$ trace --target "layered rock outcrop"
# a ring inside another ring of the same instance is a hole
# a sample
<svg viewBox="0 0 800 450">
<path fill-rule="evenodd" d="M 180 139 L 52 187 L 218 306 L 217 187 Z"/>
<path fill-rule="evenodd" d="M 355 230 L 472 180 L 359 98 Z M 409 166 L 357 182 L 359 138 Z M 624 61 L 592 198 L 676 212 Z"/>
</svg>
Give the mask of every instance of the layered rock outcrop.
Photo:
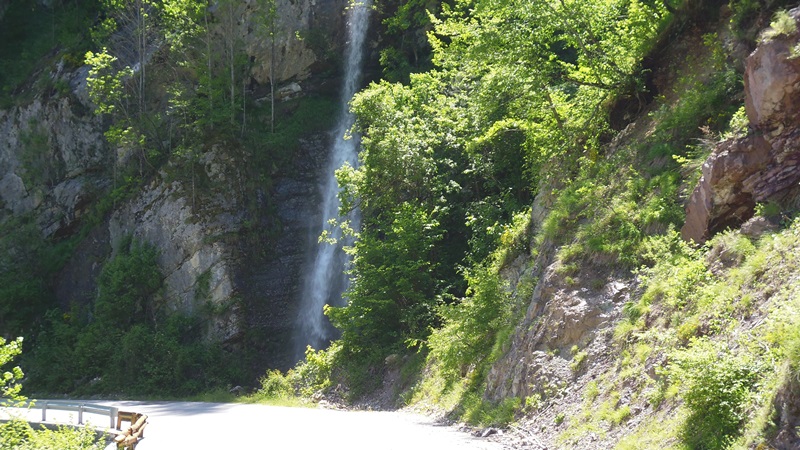
<svg viewBox="0 0 800 450">
<path fill-rule="evenodd" d="M 300 80 L 307 78 L 312 72 L 314 67 L 330 57 L 343 44 L 344 16 L 347 0 L 321 0 L 277 1 L 275 5 L 274 40 L 270 35 L 270 25 L 262 10 L 267 4 L 258 5 L 254 0 L 247 0 L 247 12 L 241 24 L 247 53 L 252 56 L 254 63 L 250 73 L 256 81 L 267 85 L 270 81 L 271 70 L 277 84 L 291 79 Z"/>
<path fill-rule="evenodd" d="M 751 130 L 746 137 L 720 142 L 703 165 L 701 180 L 688 201 L 686 222 L 681 232 L 684 239 L 702 243 L 714 233 L 729 227 L 736 227 L 751 217 L 756 203 L 772 201 L 784 204 L 795 200 L 800 189 L 800 131 L 796 125 L 800 116 L 800 59 L 796 55 L 800 34 L 796 31 L 788 35 L 779 35 L 762 43 L 747 59 L 745 71 L 745 106 Z M 796 22 L 800 19 L 800 8 L 789 12 Z"/>
<path fill-rule="evenodd" d="M 36 219 L 46 238 L 68 234 L 99 191 L 104 190 L 109 181 L 97 175 L 107 163 L 107 153 L 102 135 L 102 124 L 100 118 L 80 113 L 87 108 L 70 98 L 38 99 L 29 104 L 0 112 L 0 221 L 11 215 L 18 216 L 35 213 Z"/>
<path fill-rule="evenodd" d="M 493 365 L 487 378 L 486 396 L 497 401 L 511 397 L 526 398 L 537 395 L 541 398 L 550 397 L 571 385 L 578 373 L 583 370 L 582 361 L 588 356 L 594 359 L 603 357 L 609 345 L 621 304 L 629 300 L 630 292 L 628 280 L 613 280 L 598 288 L 566 285 L 559 273 L 559 262 L 551 260 L 541 275 L 541 279 L 531 297 L 520 301 L 530 301 L 526 314 L 507 352 Z M 582 277 L 591 277 L 590 273 L 581 273 Z"/>
<path fill-rule="evenodd" d="M 241 330 L 239 319 L 239 306 L 234 297 L 232 252 L 220 237 L 237 232 L 241 228 L 244 215 L 240 199 L 235 190 L 225 195 L 222 191 L 203 199 L 203 209 L 192 208 L 192 193 L 184 184 L 176 182 L 169 183 L 157 178 L 138 195 L 115 211 L 109 221 L 109 239 L 113 246 L 127 236 L 155 246 L 159 251 L 159 265 L 164 276 L 164 300 L 169 309 L 191 315 L 204 307 L 214 311 L 207 326 L 207 334 L 217 340 L 232 341 Z M 205 169 L 207 173 L 212 171 L 213 161 L 223 156 L 212 152 L 207 155 Z M 234 183 L 224 183 L 230 187 Z M 229 169 L 236 166 L 226 165 Z"/>
</svg>

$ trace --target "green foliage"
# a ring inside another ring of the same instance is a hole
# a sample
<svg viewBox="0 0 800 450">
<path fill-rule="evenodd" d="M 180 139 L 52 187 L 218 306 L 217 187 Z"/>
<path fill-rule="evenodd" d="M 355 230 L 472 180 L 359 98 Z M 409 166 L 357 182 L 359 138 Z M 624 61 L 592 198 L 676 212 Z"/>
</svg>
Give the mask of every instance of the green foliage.
<svg viewBox="0 0 800 450">
<path fill-rule="evenodd" d="M 691 448 L 714 449 L 725 449 L 741 431 L 741 426 L 746 418 L 746 406 L 753 390 L 757 387 L 758 380 L 763 368 L 757 361 L 750 359 L 745 355 L 736 355 L 722 345 L 706 339 L 695 339 L 687 349 L 678 351 L 673 354 L 673 361 L 670 365 L 670 376 L 672 381 L 680 384 L 685 390 L 683 397 L 690 412 L 685 425 L 683 439 Z"/>
<path fill-rule="evenodd" d="M 292 381 L 297 392 L 302 396 L 308 398 L 319 392 L 324 392 L 331 386 L 332 380 L 332 372 L 341 349 L 341 345 L 335 343 L 325 350 L 315 350 L 310 347 L 307 347 L 304 360 L 298 363 L 296 367 L 287 375 Z"/>
<path fill-rule="evenodd" d="M 252 398 L 258 401 L 281 401 L 292 400 L 307 401 L 313 398 L 317 393 L 323 393 L 328 390 L 332 383 L 332 371 L 335 366 L 342 367 L 346 365 L 346 361 L 336 360 L 340 357 L 341 343 L 335 342 L 328 349 L 316 351 L 309 346 L 305 353 L 305 359 L 297 363 L 295 367 L 283 374 L 278 370 L 268 370 L 264 376 L 259 380 L 260 387 Z"/>
<path fill-rule="evenodd" d="M 35 329 L 42 314 L 52 306 L 52 294 L 48 285 L 48 280 L 62 265 L 64 258 L 59 252 L 59 248 L 54 247 L 43 238 L 37 224 L 28 215 L 11 219 L 0 225 L 0 300 L 0 335 L 28 335 Z"/>
<path fill-rule="evenodd" d="M 96 300 L 94 313 L 95 319 L 103 325 L 115 324 L 115 328 L 120 328 L 124 331 L 130 328 L 133 323 L 143 322 L 149 317 L 153 317 L 153 307 L 152 300 L 162 283 L 162 277 L 157 262 L 158 255 L 155 247 L 128 240 L 122 242 L 119 254 L 105 265 L 98 279 L 98 296 Z"/>
<path fill-rule="evenodd" d="M 592 402 L 598 397 L 599 393 L 599 389 L 598 385 L 596 381 L 592 381 L 587 384 L 584 392 L 584 396 L 587 401 Z"/>
<path fill-rule="evenodd" d="M 775 13 L 769 28 L 762 33 L 761 38 L 764 41 L 768 41 L 778 37 L 791 35 L 797 32 L 797 24 L 794 18 L 792 18 L 786 10 L 780 10 Z"/>
<path fill-rule="evenodd" d="M 95 431 L 88 426 L 77 428 L 62 426 L 55 430 L 50 430 L 43 427 L 39 430 L 34 430 L 27 421 L 16 417 L 12 412 L 10 420 L 0 423 L 0 449 L 28 450 L 49 449 L 80 450 L 98 450 L 105 447 L 102 442 L 98 442 Z M 23 337 L 8 342 L 0 336 L 0 371 L 6 370 L 0 373 L 0 396 L 3 400 L 0 407 L 16 406 L 16 402 L 26 400 L 19 394 L 22 388 L 21 381 L 23 377 L 23 373 L 19 366 L 8 367 L 22 352 Z"/>
<path fill-rule="evenodd" d="M 761 8 L 760 0 L 730 0 L 729 5 L 732 12 L 731 19 L 731 28 L 737 33 L 742 34 L 742 30 L 746 29 L 752 22 Z"/>
<path fill-rule="evenodd" d="M 683 206 L 679 201 L 682 177 L 688 174 L 689 182 L 699 177 L 699 167 L 709 150 L 692 144 L 691 137 L 698 135 L 701 127 L 707 135 L 725 130 L 731 133 L 730 123 L 739 105 L 730 102 L 733 95 L 741 89 L 741 80 L 726 60 L 719 38 L 714 34 L 704 35 L 705 53 L 697 58 L 705 57 L 714 69 L 708 76 L 693 73 L 676 81 L 681 94 L 673 100 L 663 97 L 656 100 L 662 105 L 651 115 L 655 129 L 644 140 L 616 150 L 614 154 L 598 161 L 584 160 L 576 175 L 564 184 L 543 226 L 544 237 L 565 245 L 564 239 L 570 238 L 571 242 L 560 249 L 559 258 L 564 268 L 576 267 L 580 262 L 613 263 L 632 268 L 648 262 L 648 242 L 671 227 L 679 227 L 684 219 Z M 684 164 L 683 171 L 678 171 L 672 159 Z"/>
<path fill-rule="evenodd" d="M 357 117 L 355 130 L 362 134 L 361 166 L 338 171 L 344 210 L 359 206 L 363 213 L 362 228 L 354 248 L 353 284 L 347 294 L 349 306 L 328 312 L 336 326 L 342 329 L 342 355 L 375 363 L 404 345 L 428 347 L 439 396 L 468 379 L 458 403 L 465 406 L 479 388 L 489 364 L 505 352 L 521 310 L 500 274 L 501 269 L 529 249 L 530 214 L 526 211 L 539 186 L 564 186 L 545 229 L 545 238 L 568 237 L 580 226 L 575 255 L 585 251 L 638 264 L 637 252 L 645 238 L 681 221 L 682 210 L 676 200 L 680 177 L 672 173 L 652 175 L 631 169 L 621 177 L 615 172 L 618 162 L 632 157 L 622 152 L 611 162 L 599 161 L 600 142 L 608 130 L 604 105 L 617 93 L 637 89 L 640 84 L 640 61 L 671 17 L 661 3 L 632 1 L 582 2 L 479 1 L 444 4 L 438 17 L 413 16 L 423 2 L 406 2 L 385 24 L 395 31 L 410 30 L 429 19 L 433 30 L 428 33 L 435 70 L 409 76 L 406 85 L 376 82 L 354 97 L 352 108 Z M 381 55 L 385 68 L 395 76 L 407 69 L 401 49 L 389 47 Z M 622 181 L 611 189 L 603 187 L 609 178 Z M 461 411 L 481 410 L 474 405 Z M 565 267 L 577 261 L 564 259 Z"/>
<path fill-rule="evenodd" d="M 472 424 L 483 426 L 506 426 L 514 420 L 516 413 L 520 408 L 522 402 L 520 398 L 514 397 L 507 398 L 500 402 L 493 403 L 484 399 L 477 393 L 468 393 L 463 399 L 461 405 L 463 409 L 462 417 Z"/>
<path fill-rule="evenodd" d="M 226 354 L 218 344 L 203 342 L 201 316 L 189 317 L 164 311 L 158 296 L 163 277 L 158 268 L 157 253 L 154 247 L 127 239 L 121 243 L 116 256 L 105 264 L 98 279 L 98 295 L 92 311 L 73 308 L 68 314 L 55 310 L 47 314 L 44 326 L 36 338 L 36 345 L 28 361 L 32 390 L 43 392 L 75 392 L 81 394 L 112 393 L 127 393 L 133 395 L 185 395 L 224 385 L 237 375 L 235 366 L 228 365 Z M 135 382 L 131 382 L 131 373 L 136 373 Z"/>
<path fill-rule="evenodd" d="M 47 131 L 39 124 L 29 123 L 26 132 L 21 133 L 20 138 L 22 146 L 22 151 L 19 158 L 22 165 L 21 177 L 27 189 L 35 191 L 47 186 L 51 186 L 57 183 L 63 175 L 64 170 L 63 165 L 58 159 L 53 157 Z"/>
<path fill-rule="evenodd" d="M 384 29 L 381 34 L 381 44 L 380 61 L 385 79 L 391 82 L 401 82 L 408 83 L 411 73 L 429 70 L 431 65 L 431 48 L 425 35 L 432 28 L 430 14 L 438 13 L 440 1 L 436 0 L 381 0 L 376 3 L 376 8 L 380 16 Z"/>
<path fill-rule="evenodd" d="M 0 374 L 0 396 L 11 401 L 15 401 L 20 399 L 20 393 L 22 385 L 20 383 L 24 375 L 20 366 L 8 367 L 22 352 L 22 347 L 23 337 L 7 342 L 4 338 L 0 337 L 0 370 L 4 370 Z"/>
<path fill-rule="evenodd" d="M 747 117 L 744 105 L 742 105 L 733 115 L 728 126 L 728 129 L 722 137 L 726 139 L 741 137 L 747 134 L 749 126 L 749 120 Z"/>
<path fill-rule="evenodd" d="M 289 379 L 278 370 L 268 370 L 265 376 L 260 379 L 260 387 L 256 394 L 257 396 L 272 399 L 288 398 L 294 395 L 294 390 Z"/>
<path fill-rule="evenodd" d="M 124 80 L 133 76 L 133 70 L 126 66 L 123 70 L 117 70 L 117 58 L 109 54 L 107 49 L 103 47 L 102 51 L 95 53 L 89 50 L 85 56 L 86 63 L 90 68 L 87 78 L 87 87 L 90 99 L 96 106 L 96 111 L 101 114 L 110 114 L 119 109 L 125 108 Z"/>
<path fill-rule="evenodd" d="M 348 306 L 341 308 L 328 308 L 327 313 L 332 321 L 342 332 L 342 338 L 353 355 L 372 361 L 379 361 L 387 354 L 401 349 L 405 345 L 425 338 L 435 320 L 436 293 L 437 281 L 432 275 L 436 265 L 431 256 L 436 244 L 441 238 L 439 224 L 433 217 L 417 206 L 407 203 L 399 204 L 388 229 L 381 230 L 364 230 L 355 247 L 356 255 L 353 263 L 358 273 L 346 294 L 350 300 Z"/>
<path fill-rule="evenodd" d="M 653 137 L 652 143 L 648 148 L 649 155 L 653 157 L 683 153 L 685 146 L 693 136 L 697 136 L 701 127 L 708 130 L 721 131 L 728 126 L 739 105 L 731 103 L 732 94 L 741 90 L 741 79 L 731 67 L 722 66 L 722 70 L 713 74 L 710 80 L 690 78 L 685 81 L 687 85 L 675 104 L 664 103 L 659 110 L 654 113 L 654 119 L 658 125 Z M 657 145 L 664 142 L 669 145 Z"/>
<path fill-rule="evenodd" d="M 782 211 L 781 206 L 775 202 L 767 202 L 765 203 L 758 203 L 755 208 L 755 215 L 771 219 L 780 218 Z"/>
<path fill-rule="evenodd" d="M 290 158 L 299 145 L 299 139 L 306 134 L 325 131 L 329 129 L 333 124 L 332 118 L 336 115 L 337 103 L 332 97 L 311 95 L 303 98 L 283 102 L 278 105 L 274 130 L 258 127 L 258 124 L 268 122 L 269 109 L 265 106 L 255 106 L 250 114 L 252 123 L 251 130 L 247 137 L 248 144 L 253 146 L 253 157 L 268 171 L 285 164 Z"/>
<path fill-rule="evenodd" d="M 31 440 L 34 434 L 33 430 L 30 426 L 27 421 L 20 419 L 13 419 L 5 423 L 0 423 L 0 448 L 7 449 L 17 449 Z"/>
<path fill-rule="evenodd" d="M 584 362 L 589 354 L 585 351 L 577 351 L 573 352 L 573 358 L 570 364 L 570 368 L 573 372 L 577 372 L 581 370 Z"/>
<path fill-rule="evenodd" d="M 71 450 L 100 450 L 105 448 L 103 439 L 98 440 L 95 430 L 88 426 L 74 428 L 69 426 L 59 426 L 55 431 L 42 426 L 40 430 L 35 430 L 24 420 L 15 418 L 0 425 L 0 449 L 27 450 L 56 449 Z"/>
<path fill-rule="evenodd" d="M 442 375 L 447 379 L 453 381 L 475 369 L 483 370 L 486 360 L 495 344 L 498 332 L 509 325 L 513 314 L 511 299 L 498 273 L 489 268 L 479 268 L 467 276 L 470 287 L 468 295 L 461 303 L 450 306 L 443 306 L 441 313 L 444 320 L 443 326 L 435 331 L 429 338 L 430 355 L 439 365 Z"/>
</svg>

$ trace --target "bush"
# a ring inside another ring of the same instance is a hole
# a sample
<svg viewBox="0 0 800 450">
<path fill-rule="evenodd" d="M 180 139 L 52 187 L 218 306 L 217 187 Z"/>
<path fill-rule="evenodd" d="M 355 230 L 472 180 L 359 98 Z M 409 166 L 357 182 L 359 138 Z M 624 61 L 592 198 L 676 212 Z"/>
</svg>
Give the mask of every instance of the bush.
<svg viewBox="0 0 800 450">
<path fill-rule="evenodd" d="M 332 383 L 331 379 L 333 367 L 342 347 L 342 342 L 336 341 L 327 350 L 315 350 L 308 345 L 305 354 L 305 360 L 298 362 L 296 366 L 288 371 L 285 375 L 278 370 L 268 370 L 260 380 L 260 387 L 254 396 L 258 400 L 283 400 L 291 398 L 310 398 L 319 392 L 325 391 Z M 338 361 L 338 366 L 347 367 L 347 361 Z"/>
<path fill-rule="evenodd" d="M 103 440 L 98 440 L 95 431 L 88 425 L 81 427 L 60 426 L 55 431 L 43 427 L 36 431 L 24 420 L 15 418 L 0 425 L 0 449 L 27 450 L 55 449 L 62 450 L 99 450 L 105 448 Z"/>
<path fill-rule="evenodd" d="M 335 342 L 328 349 L 316 351 L 308 345 L 305 354 L 305 360 L 300 362 L 290 373 L 292 379 L 298 392 L 305 397 L 310 397 L 315 393 L 327 389 L 331 384 L 332 369 L 342 347 L 342 342 Z"/>
<path fill-rule="evenodd" d="M 0 373 L 0 398 L 14 400 L 18 398 L 21 388 L 19 382 L 24 376 L 20 366 L 16 366 Z M 15 340 L 8 342 L 0 336 L 0 369 L 12 362 L 15 358 L 21 354 L 23 337 Z"/>
<path fill-rule="evenodd" d="M 517 411 L 519 411 L 522 404 L 522 399 L 515 397 L 507 398 L 497 403 L 493 403 L 486 400 L 476 393 L 466 393 L 462 399 L 461 406 L 464 409 L 463 416 L 469 423 L 483 426 L 504 426 L 513 421 Z"/>
<path fill-rule="evenodd" d="M 724 345 L 705 339 L 693 339 L 688 348 L 674 352 L 669 369 L 669 380 L 684 387 L 683 399 L 690 413 L 683 428 L 683 441 L 692 448 L 713 450 L 726 448 L 741 432 L 741 426 L 746 418 L 745 407 L 752 392 L 757 385 L 762 369 L 761 365 L 747 355 L 736 355 Z"/>
<path fill-rule="evenodd" d="M 46 313 L 44 326 L 36 339 L 33 351 L 28 360 L 31 378 L 30 388 L 45 393 L 75 393 L 85 395 L 101 393 L 126 393 L 136 395 L 185 395 L 225 385 L 235 377 L 236 365 L 228 364 L 227 355 L 218 344 L 205 342 L 203 336 L 203 316 L 189 316 L 165 311 L 158 301 L 162 278 L 157 262 L 157 252 L 151 245 L 126 241 L 115 257 L 106 263 L 98 280 L 98 294 L 94 311 L 75 308 L 66 313 L 56 309 Z M 135 384 L 130 381 L 134 371 L 137 375 Z"/>
<path fill-rule="evenodd" d="M 256 393 L 257 397 L 268 399 L 282 399 L 292 397 L 294 394 L 294 390 L 290 381 L 287 376 L 285 376 L 278 370 L 269 370 L 264 377 L 259 380 L 261 387 Z"/>
<path fill-rule="evenodd" d="M 481 267 L 476 269 L 466 276 L 470 285 L 467 297 L 460 304 L 441 307 L 441 314 L 445 321 L 442 328 L 435 330 L 429 339 L 428 344 L 431 350 L 431 358 L 438 362 L 442 374 L 446 379 L 453 381 L 466 374 L 470 368 L 477 368 L 489 356 L 500 330 L 507 326 L 513 314 L 511 299 L 498 273 L 490 268 Z"/>
</svg>

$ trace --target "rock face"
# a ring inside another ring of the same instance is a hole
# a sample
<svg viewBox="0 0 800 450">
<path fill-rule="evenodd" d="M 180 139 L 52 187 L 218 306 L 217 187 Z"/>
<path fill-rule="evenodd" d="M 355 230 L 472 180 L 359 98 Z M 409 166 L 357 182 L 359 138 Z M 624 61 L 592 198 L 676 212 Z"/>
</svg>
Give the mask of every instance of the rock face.
<svg viewBox="0 0 800 450">
<path fill-rule="evenodd" d="M 318 244 L 314 229 L 318 223 L 320 195 L 319 182 L 326 167 L 329 140 L 327 135 L 321 134 L 303 140 L 295 156 L 291 169 L 280 175 L 271 194 L 259 196 L 259 215 L 256 220 L 258 228 L 266 231 L 255 245 L 246 239 L 241 242 L 242 261 L 237 274 L 237 286 L 248 311 L 245 320 L 247 329 L 255 333 L 250 343 L 260 361 L 256 361 L 256 365 L 275 367 L 285 370 L 297 363 L 293 358 L 293 332 L 295 328 L 304 269 L 312 249 Z"/>
<path fill-rule="evenodd" d="M 492 367 L 487 378 L 487 397 L 496 400 L 512 397 L 525 398 L 538 394 L 543 398 L 550 397 L 571 385 L 574 378 L 582 370 L 581 360 L 589 355 L 593 358 L 599 358 L 609 345 L 614 323 L 618 315 L 620 305 L 629 299 L 629 288 L 626 282 L 614 280 L 597 289 L 578 286 L 565 286 L 558 272 L 559 262 L 552 262 L 547 267 L 532 296 L 525 318 L 519 326 L 509 349 Z M 586 273 L 581 276 L 592 276 Z"/>
<path fill-rule="evenodd" d="M 136 240 L 149 243 L 159 249 L 159 265 L 164 276 L 166 306 L 174 311 L 191 314 L 205 307 L 217 312 L 211 315 L 207 334 L 211 337 L 224 342 L 233 340 L 240 331 L 238 309 L 240 305 L 235 302 L 232 270 L 231 251 L 222 240 L 222 236 L 237 232 L 242 225 L 244 215 L 242 211 L 240 197 L 235 190 L 225 195 L 221 192 L 203 200 L 202 208 L 192 208 L 192 191 L 180 182 L 167 183 L 157 178 L 137 196 L 112 214 L 109 223 L 109 239 L 113 247 L 126 236 L 131 236 Z M 214 161 L 223 157 L 211 151 L 206 157 L 205 172 L 210 177 L 214 172 Z M 237 166 L 225 164 L 229 171 Z"/>
<path fill-rule="evenodd" d="M 40 98 L 27 105 L 0 112 L 0 221 L 11 215 L 17 216 L 35 213 L 37 222 L 46 237 L 56 237 L 68 234 L 98 192 L 106 188 L 108 181 L 96 175 L 108 161 L 106 155 L 100 118 L 75 112 L 85 110 L 84 106 L 69 98 L 61 98 L 50 101 Z"/>
<path fill-rule="evenodd" d="M 681 231 L 684 239 L 702 243 L 713 233 L 731 226 L 737 226 L 751 217 L 756 203 L 771 201 L 782 203 L 793 201 L 799 192 L 800 170 L 800 131 L 796 127 L 800 112 L 800 59 L 791 55 L 800 35 L 796 32 L 788 36 L 778 36 L 760 45 L 747 59 L 745 74 L 745 105 L 752 132 L 747 137 L 721 142 L 702 166 L 702 177 L 687 205 L 687 220 Z M 797 21 L 800 16 L 800 8 L 789 12 Z"/>
<path fill-rule="evenodd" d="M 314 65 L 329 57 L 331 53 L 343 44 L 344 14 L 347 2 L 342 0 L 311 0 L 289 1 L 276 1 L 274 49 L 274 73 L 276 84 L 292 79 L 302 80 L 309 76 Z M 248 8 L 247 29 L 243 31 L 247 53 L 253 57 L 254 63 L 251 74 L 256 81 L 267 85 L 270 81 L 270 69 L 273 62 L 273 40 L 269 36 L 267 24 L 255 1 L 247 0 Z"/>
</svg>

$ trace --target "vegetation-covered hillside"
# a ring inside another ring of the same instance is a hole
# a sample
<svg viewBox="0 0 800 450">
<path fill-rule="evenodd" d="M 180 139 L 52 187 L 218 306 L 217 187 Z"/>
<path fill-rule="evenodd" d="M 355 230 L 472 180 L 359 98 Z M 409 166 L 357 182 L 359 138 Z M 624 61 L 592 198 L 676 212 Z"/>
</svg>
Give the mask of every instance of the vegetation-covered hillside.
<svg viewBox="0 0 800 450">
<path fill-rule="evenodd" d="M 356 237 L 347 306 L 325 310 L 342 337 L 325 350 L 308 350 L 305 360 L 286 373 L 270 370 L 260 380 L 259 396 L 343 399 L 387 407 L 406 405 L 446 412 L 449 418 L 481 426 L 506 426 L 505 443 L 530 448 L 796 448 L 800 443 L 800 322 L 799 124 L 800 36 L 796 3 L 774 0 L 460 0 L 448 1 L 377 1 L 372 58 L 380 62 L 384 75 L 357 94 L 350 103 L 361 139 L 360 165 L 338 170 L 343 210 L 360 209 L 361 224 L 338 224 Z M 106 141 L 128 156 L 94 213 L 101 218 L 153 179 L 182 181 L 182 196 L 201 212 L 222 207 L 211 200 L 217 178 L 209 175 L 206 152 L 223 146 L 230 165 L 248 167 L 232 188 L 258 185 L 262 194 L 289 164 L 299 136 L 327 125 L 312 119 L 331 102 L 306 98 L 277 116 L 272 133 L 272 110 L 251 100 L 257 90 L 242 83 L 257 67 L 230 46 L 242 44 L 226 25 L 225 11 L 244 2 L 143 1 L 145 16 L 128 15 L 130 2 L 103 2 L 83 12 L 92 32 L 67 48 L 86 50 L 88 93 L 104 121 Z M 244 301 L 207 305 L 191 314 L 168 314 L 161 293 L 165 276 L 151 270 L 159 254 L 146 244 L 126 238 L 104 257 L 92 303 L 68 312 L 48 301 L 49 280 L 74 250 L 70 240 L 49 236 L 44 244 L 19 246 L 20 239 L 4 239 L 1 324 L 18 334 L 34 333 L 38 345 L 30 360 L 34 386 L 47 391 L 160 393 L 168 385 L 179 395 L 211 389 L 233 381 L 256 385 L 253 375 L 240 372 L 270 338 L 246 327 L 222 345 L 203 339 L 203 326 L 247 306 Z M 130 355 L 145 355 L 142 390 L 133 392 L 122 384 Z M 29 242 L 40 242 L 34 220 L 4 218 L 4 236 L 32 236 Z M 58 180 L 58 169 L 23 158 L 26 177 Z M 223 243 L 265 224 L 246 213 L 245 226 L 218 233 Z M 205 299 L 212 287 L 210 270 L 194 279 L 195 299 Z M 37 83 L 26 71 L 4 101 L 16 99 Z M 275 2 L 255 3 L 262 24 L 275 23 Z M 119 354 L 97 345 L 110 328 L 123 346 Z M 281 242 L 277 224 L 268 239 L 245 239 L 243 248 Z M 74 25 L 51 16 L 53 36 Z M 134 38 L 135 46 L 117 40 L 112 24 Z M 303 38 L 313 47 L 324 39 L 311 32 Z M 254 205 L 237 197 L 236 207 L 251 212 Z M 56 1 L 57 6 L 81 12 L 76 3 Z M 41 273 L 33 282 L 19 273 Z"/>
<path fill-rule="evenodd" d="M 298 370 L 307 374 L 310 366 L 331 370 L 333 381 L 347 380 L 353 397 L 377 388 L 394 390 L 400 403 L 444 407 L 452 417 L 483 425 L 512 424 L 512 435 L 533 448 L 727 448 L 731 447 L 792 448 L 796 445 L 797 301 L 797 174 L 792 102 L 793 90 L 775 100 L 758 84 L 774 70 L 773 62 L 746 63 L 745 58 L 757 45 L 790 50 L 763 50 L 795 70 L 796 13 L 788 14 L 777 2 L 493 1 L 444 3 L 428 24 L 433 69 L 411 74 L 407 83 L 376 81 L 354 98 L 352 105 L 363 140 L 360 166 L 339 171 L 346 208 L 359 207 L 364 216 L 353 251 L 354 266 L 347 307 L 327 310 L 343 338 Z M 686 207 L 705 210 L 706 228 L 696 237 L 686 225 Z M 758 159 L 745 181 L 730 180 L 730 175 Z M 766 142 L 763 156 L 748 156 L 753 140 Z M 755 109 L 772 107 L 778 119 L 754 115 Z M 288 378 L 305 387 L 309 379 L 291 371 Z M 315 378 L 316 388 L 331 382 Z"/>
</svg>

